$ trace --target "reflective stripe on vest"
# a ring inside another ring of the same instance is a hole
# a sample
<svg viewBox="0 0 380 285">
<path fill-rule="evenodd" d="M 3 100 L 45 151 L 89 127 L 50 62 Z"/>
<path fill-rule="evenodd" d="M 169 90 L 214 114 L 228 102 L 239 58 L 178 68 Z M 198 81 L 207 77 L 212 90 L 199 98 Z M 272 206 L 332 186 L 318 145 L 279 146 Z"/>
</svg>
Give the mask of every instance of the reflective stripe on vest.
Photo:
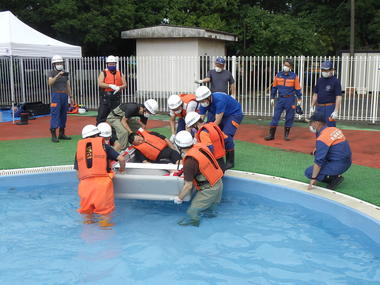
<svg viewBox="0 0 380 285">
<path fill-rule="evenodd" d="M 95 138 L 89 138 L 83 139 L 78 141 L 77 148 L 77 152 L 76 156 L 78 164 L 78 171 L 79 179 L 83 179 L 93 177 L 109 176 L 107 169 L 108 164 L 106 152 L 104 146 L 103 138 L 99 137 Z M 87 159 L 92 159 L 92 166 L 90 167 L 87 166 Z"/>
<path fill-rule="evenodd" d="M 111 73 L 108 69 L 105 69 L 103 72 L 105 73 L 105 77 L 103 81 L 104 83 L 108 84 L 112 84 L 120 87 L 121 86 L 123 85 L 122 76 L 120 71 L 118 69 L 115 74 Z M 109 92 L 114 91 L 113 89 L 109 88 L 105 88 L 104 90 Z"/>
<path fill-rule="evenodd" d="M 215 158 L 209 149 L 205 145 L 197 143 L 193 146 L 186 154 L 184 158 L 184 163 L 186 163 L 187 157 L 192 157 L 197 161 L 199 165 L 199 169 L 201 173 L 207 180 L 212 187 L 223 177 L 223 172 Z M 196 188 L 199 190 L 198 182 L 195 179 L 193 182 Z"/>
<path fill-rule="evenodd" d="M 139 131 L 136 133 L 144 137 L 145 142 L 139 145 L 133 147 L 138 150 L 148 159 L 152 161 L 156 160 L 163 149 L 168 146 L 167 142 L 164 140 L 156 136 L 151 134 L 148 131 L 144 130 L 143 131 Z"/>
<path fill-rule="evenodd" d="M 203 143 L 200 139 L 200 135 L 201 131 L 205 129 L 207 130 L 214 149 L 213 156 L 217 159 L 221 158 L 225 156 L 225 145 L 224 140 L 226 136 L 224 134 L 221 130 L 218 125 L 217 126 L 214 122 L 210 122 L 203 125 L 198 131 L 195 136 L 196 136 L 197 141 Z"/>
</svg>

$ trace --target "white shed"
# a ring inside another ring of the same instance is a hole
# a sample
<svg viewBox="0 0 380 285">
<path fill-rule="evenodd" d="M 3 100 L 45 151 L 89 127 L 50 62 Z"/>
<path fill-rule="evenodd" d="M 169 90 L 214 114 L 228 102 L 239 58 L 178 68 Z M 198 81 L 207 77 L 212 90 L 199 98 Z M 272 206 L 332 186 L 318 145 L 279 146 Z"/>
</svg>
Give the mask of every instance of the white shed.
<svg viewBox="0 0 380 285">
<path fill-rule="evenodd" d="M 209 63 L 201 67 L 200 56 L 226 56 L 226 50 L 225 43 L 229 41 L 232 42 L 239 40 L 236 35 L 224 32 L 192 27 L 187 27 L 164 25 L 124 31 L 120 34 L 123 39 L 136 39 L 136 59 L 137 93 L 150 95 L 158 93 L 164 97 L 171 93 L 193 92 L 197 85 L 194 84 L 194 80 L 200 78 L 201 74 L 201 70 L 204 66 L 211 67 Z"/>
</svg>

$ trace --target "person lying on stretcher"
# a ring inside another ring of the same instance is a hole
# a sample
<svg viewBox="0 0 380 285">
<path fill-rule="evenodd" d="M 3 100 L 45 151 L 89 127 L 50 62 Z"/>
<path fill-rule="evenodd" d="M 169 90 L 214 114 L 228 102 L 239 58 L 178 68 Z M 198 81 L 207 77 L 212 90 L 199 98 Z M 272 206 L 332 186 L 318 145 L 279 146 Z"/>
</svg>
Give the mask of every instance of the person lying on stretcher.
<svg viewBox="0 0 380 285">
<path fill-rule="evenodd" d="M 156 132 L 151 132 L 143 129 L 139 129 L 136 133 L 131 133 L 128 138 L 129 142 L 135 150 L 135 162 L 152 163 L 171 163 L 176 164 L 181 158 L 180 154 L 176 149 L 174 145 L 164 136 Z"/>
</svg>

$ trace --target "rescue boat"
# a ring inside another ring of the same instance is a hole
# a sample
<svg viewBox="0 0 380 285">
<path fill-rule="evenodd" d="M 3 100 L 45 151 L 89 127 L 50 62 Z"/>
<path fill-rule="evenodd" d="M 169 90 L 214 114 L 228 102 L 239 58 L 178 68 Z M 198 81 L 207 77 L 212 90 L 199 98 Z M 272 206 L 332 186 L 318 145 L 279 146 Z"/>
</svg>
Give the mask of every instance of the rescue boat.
<svg viewBox="0 0 380 285">
<path fill-rule="evenodd" d="M 182 174 L 182 165 L 178 165 L 166 163 L 140 163 L 134 162 L 134 156 L 135 148 L 130 147 L 122 153 L 126 160 L 126 170 L 123 174 L 118 173 L 119 163 L 114 163 L 112 166 L 115 171 L 114 184 L 115 198 L 130 199 L 153 200 L 173 200 L 176 195 L 177 197 L 183 187 L 184 181 Z M 184 201 L 190 201 L 190 195 L 185 197 Z"/>
</svg>

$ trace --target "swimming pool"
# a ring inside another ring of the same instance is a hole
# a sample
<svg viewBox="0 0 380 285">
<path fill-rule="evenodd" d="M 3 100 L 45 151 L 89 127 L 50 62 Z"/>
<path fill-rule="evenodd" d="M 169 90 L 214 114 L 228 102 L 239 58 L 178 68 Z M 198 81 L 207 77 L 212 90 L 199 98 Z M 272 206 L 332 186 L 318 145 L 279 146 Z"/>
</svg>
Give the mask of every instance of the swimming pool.
<svg viewBox="0 0 380 285">
<path fill-rule="evenodd" d="M 225 188 L 223 200 L 218 210 L 218 217 L 211 219 L 203 218 L 200 227 L 180 227 L 176 223 L 185 213 L 188 204 L 178 206 L 169 202 L 116 200 L 117 209 L 114 218 L 115 225 L 112 230 L 103 230 L 95 225 L 84 225 L 76 211 L 78 204 L 75 172 L 68 172 L 0 177 L 0 213 L 2 218 L 0 222 L 0 284 L 380 284 L 380 226 L 378 222 L 346 207 L 319 197 L 267 183 L 229 176 L 225 178 Z"/>
</svg>

